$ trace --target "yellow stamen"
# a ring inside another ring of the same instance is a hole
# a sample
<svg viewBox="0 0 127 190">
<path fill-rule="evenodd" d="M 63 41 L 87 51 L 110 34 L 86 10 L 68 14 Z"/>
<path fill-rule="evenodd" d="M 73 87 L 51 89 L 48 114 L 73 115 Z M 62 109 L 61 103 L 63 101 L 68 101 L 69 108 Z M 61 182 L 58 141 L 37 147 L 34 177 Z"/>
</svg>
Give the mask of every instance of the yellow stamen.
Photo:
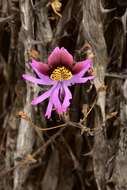
<svg viewBox="0 0 127 190">
<path fill-rule="evenodd" d="M 64 80 L 68 80 L 72 78 L 72 74 L 70 70 L 69 70 L 63 66 L 62 67 L 58 67 L 55 69 L 54 70 L 50 76 L 51 79 L 53 80 L 57 80 L 61 81 Z"/>
</svg>

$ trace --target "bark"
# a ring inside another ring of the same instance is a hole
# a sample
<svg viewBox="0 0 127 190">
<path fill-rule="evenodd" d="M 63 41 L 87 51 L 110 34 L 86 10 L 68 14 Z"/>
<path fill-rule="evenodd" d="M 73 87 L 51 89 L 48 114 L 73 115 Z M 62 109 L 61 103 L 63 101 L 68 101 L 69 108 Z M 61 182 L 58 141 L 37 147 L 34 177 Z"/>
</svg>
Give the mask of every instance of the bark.
<svg viewBox="0 0 127 190">
<path fill-rule="evenodd" d="M 127 123 L 127 4 L 125 0 L 120 0 L 114 1 L 104 0 L 100 1 L 96 0 L 61 0 L 62 6 L 60 13 L 62 17 L 58 16 L 53 10 L 51 4 L 48 0 L 0 0 L 0 87 L 1 91 L 0 102 L 0 122 L 1 126 L 0 137 L 0 189 L 3 190 L 71 190 L 123 190 L 127 189 L 127 181 L 126 177 L 127 169 L 127 146 L 126 137 L 127 131 L 126 127 Z M 77 62 L 92 55 L 93 62 L 93 68 L 96 76 L 93 83 L 89 82 L 84 85 L 71 86 L 71 91 L 73 95 L 73 99 L 69 111 L 60 118 L 54 111 L 51 119 L 47 120 L 44 115 L 47 102 L 37 106 L 31 106 L 30 101 L 41 92 L 47 91 L 47 87 L 41 87 L 30 84 L 24 82 L 21 77 L 24 72 L 34 74 L 29 65 L 29 61 L 33 58 L 46 62 L 49 54 L 55 46 L 65 47 L 74 57 Z M 60 126 L 57 129 L 45 130 L 54 126 Z"/>
</svg>

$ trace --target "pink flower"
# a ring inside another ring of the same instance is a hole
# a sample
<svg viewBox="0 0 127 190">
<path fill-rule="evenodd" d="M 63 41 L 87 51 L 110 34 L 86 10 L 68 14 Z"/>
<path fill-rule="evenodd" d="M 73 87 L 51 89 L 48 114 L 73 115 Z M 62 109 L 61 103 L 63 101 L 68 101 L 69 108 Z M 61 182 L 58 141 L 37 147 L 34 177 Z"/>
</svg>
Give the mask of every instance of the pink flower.
<svg viewBox="0 0 127 190">
<path fill-rule="evenodd" d="M 47 108 L 45 116 L 49 118 L 51 117 L 52 108 L 54 107 L 56 109 L 57 113 L 61 114 L 66 111 L 70 104 L 70 100 L 72 99 L 72 95 L 71 92 L 68 87 L 72 85 L 81 83 L 85 83 L 89 80 L 93 79 L 95 77 L 91 76 L 84 77 L 85 72 L 91 67 L 92 61 L 88 59 L 84 61 L 78 62 L 75 65 L 74 63 L 72 55 L 64 48 L 62 48 L 56 47 L 51 54 L 48 59 L 48 63 L 47 64 L 39 62 L 35 60 L 32 60 L 31 66 L 36 73 L 38 77 L 39 78 L 36 78 L 27 74 L 23 74 L 24 79 L 39 85 L 51 85 L 52 87 L 47 91 L 38 97 L 33 100 L 31 104 L 36 105 L 40 103 L 46 99 L 49 98 L 49 102 Z"/>
</svg>

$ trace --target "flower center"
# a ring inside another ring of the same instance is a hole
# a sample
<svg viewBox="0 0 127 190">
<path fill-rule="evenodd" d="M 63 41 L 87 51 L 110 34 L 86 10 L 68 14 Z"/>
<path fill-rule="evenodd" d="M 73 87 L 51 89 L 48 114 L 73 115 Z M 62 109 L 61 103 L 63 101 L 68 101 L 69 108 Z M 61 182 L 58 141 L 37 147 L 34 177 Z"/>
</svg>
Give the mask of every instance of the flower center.
<svg viewBox="0 0 127 190">
<path fill-rule="evenodd" d="M 50 78 L 53 80 L 57 80 L 61 81 L 64 80 L 68 80 L 72 78 L 72 74 L 70 70 L 69 70 L 63 66 L 61 67 L 57 67 L 57 68 L 53 70 L 52 75 L 51 73 Z"/>
</svg>

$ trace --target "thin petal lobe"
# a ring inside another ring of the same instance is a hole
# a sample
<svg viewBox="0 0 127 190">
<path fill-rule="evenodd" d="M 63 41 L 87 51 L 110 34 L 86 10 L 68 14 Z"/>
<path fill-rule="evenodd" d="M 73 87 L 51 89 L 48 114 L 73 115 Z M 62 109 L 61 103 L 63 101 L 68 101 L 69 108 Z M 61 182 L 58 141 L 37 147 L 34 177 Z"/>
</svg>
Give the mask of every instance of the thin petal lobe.
<svg viewBox="0 0 127 190">
<path fill-rule="evenodd" d="M 43 79 L 39 79 L 30 75 L 26 74 L 24 74 L 22 75 L 23 79 L 24 79 L 33 83 L 43 85 L 50 85 L 54 84 L 54 81 L 53 81 L 49 79 L 44 77 Z"/>
</svg>

